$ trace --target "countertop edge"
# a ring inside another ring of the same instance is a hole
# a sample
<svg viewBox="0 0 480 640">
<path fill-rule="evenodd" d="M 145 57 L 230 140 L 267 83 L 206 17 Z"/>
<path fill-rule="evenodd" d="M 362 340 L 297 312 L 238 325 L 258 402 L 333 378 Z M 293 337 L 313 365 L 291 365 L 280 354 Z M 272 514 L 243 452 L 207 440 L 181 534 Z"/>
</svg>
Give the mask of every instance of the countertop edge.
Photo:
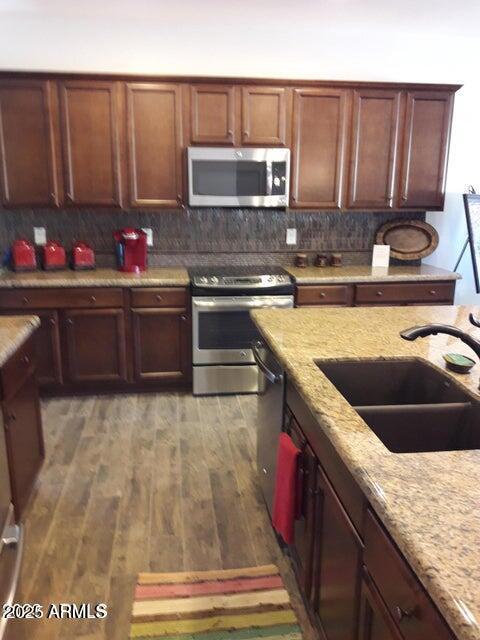
<svg viewBox="0 0 480 640">
<path fill-rule="evenodd" d="M 28 339 L 40 325 L 40 318 L 34 315 L 28 316 L 4 316 L 0 319 L 0 323 L 11 321 L 15 319 L 22 321 L 23 326 L 16 328 L 11 328 L 12 333 L 15 332 L 15 335 L 9 336 L 4 346 L 0 346 L 0 367 L 2 367 Z"/>
</svg>

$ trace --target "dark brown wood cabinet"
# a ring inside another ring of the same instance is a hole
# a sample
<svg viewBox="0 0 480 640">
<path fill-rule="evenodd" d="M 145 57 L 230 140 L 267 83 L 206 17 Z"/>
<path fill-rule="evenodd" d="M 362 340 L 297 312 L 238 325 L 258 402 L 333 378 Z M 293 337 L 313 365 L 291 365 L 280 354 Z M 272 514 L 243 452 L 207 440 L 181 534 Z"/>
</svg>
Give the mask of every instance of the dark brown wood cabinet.
<svg viewBox="0 0 480 640">
<path fill-rule="evenodd" d="M 21 519 L 34 485 L 45 454 L 38 390 L 35 372 L 36 365 L 34 340 L 36 336 L 32 335 L 9 359 L 0 369 L 1 411 L 2 409 L 13 503 L 17 520 Z"/>
<path fill-rule="evenodd" d="M 314 569 L 312 601 L 312 607 L 328 640 L 355 640 L 357 629 L 359 578 L 363 545 L 349 517 L 320 464 L 316 476 L 317 480 L 316 491 L 318 495 L 318 504 L 314 537 L 315 543 L 312 560 Z"/>
<path fill-rule="evenodd" d="M 400 90 L 385 90 L 363 89 L 353 91 L 353 113 L 351 137 L 348 207 L 375 208 L 393 209 L 396 192 L 395 187 L 401 95 Z"/>
<path fill-rule="evenodd" d="M 127 101 L 128 157 L 130 204 L 134 206 L 174 207 L 183 204 L 182 170 L 182 120 L 181 87 L 175 84 L 145 83 L 127 83 Z"/>
<path fill-rule="evenodd" d="M 235 91 L 233 85 L 207 84 L 191 85 L 190 95 L 191 142 L 195 144 L 222 144 L 231 145 L 236 143 L 235 129 L 236 125 L 235 111 Z"/>
<path fill-rule="evenodd" d="M 403 154 L 401 170 L 401 191 L 398 205 L 405 208 L 442 209 L 444 202 L 446 171 L 450 131 L 453 108 L 453 93 L 446 91 L 408 91 L 407 95 L 406 116 L 403 145 Z"/>
<path fill-rule="evenodd" d="M 0 80 L 0 181 L 2 188 L 2 201 L 5 206 L 54 206 L 58 203 L 57 180 L 57 165 L 55 157 L 52 93 L 51 82 L 32 80 Z"/>
<path fill-rule="evenodd" d="M 91 382 L 118 382 L 127 380 L 126 347 L 126 337 L 124 315 L 123 309 L 77 309 L 64 311 L 65 317 L 66 362 L 69 381 L 74 383 Z"/>
<path fill-rule="evenodd" d="M 287 89 L 279 87 L 269 87 L 250 86 L 242 88 L 242 124 L 241 141 L 243 145 L 252 145 L 267 146 L 272 145 L 285 146 L 287 137 Z"/>
<path fill-rule="evenodd" d="M 65 186 L 65 204 L 70 205 L 120 206 L 122 202 L 121 195 L 121 183 L 118 100 L 121 83 L 89 80 L 68 80 L 59 83 L 63 162 Z"/>
<path fill-rule="evenodd" d="M 362 579 L 360 598 L 360 605 L 359 628 L 358 640 L 402 640 L 402 637 L 392 620 L 375 586 L 369 577 L 366 571 Z"/>
<path fill-rule="evenodd" d="M 347 116 L 347 90 L 334 88 L 323 89 L 294 89 L 294 96 L 292 179 L 292 206 L 300 208 L 341 208 L 342 198 Z"/>
<path fill-rule="evenodd" d="M 161 379 L 162 380 L 187 380 L 190 375 L 189 343 L 191 329 L 186 308 L 137 308 L 132 311 L 133 319 L 133 334 L 134 366 L 135 378 L 140 381 Z"/>
</svg>

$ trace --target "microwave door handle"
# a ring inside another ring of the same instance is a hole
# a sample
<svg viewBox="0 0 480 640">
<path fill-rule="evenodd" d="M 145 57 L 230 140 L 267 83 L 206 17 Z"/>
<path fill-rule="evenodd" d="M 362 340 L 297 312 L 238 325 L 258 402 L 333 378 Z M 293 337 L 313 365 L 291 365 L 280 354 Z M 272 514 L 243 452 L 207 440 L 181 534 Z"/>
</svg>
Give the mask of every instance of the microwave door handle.
<svg viewBox="0 0 480 640">
<path fill-rule="evenodd" d="M 273 175 L 272 162 L 267 160 L 266 165 L 266 195 L 268 196 L 272 195 L 273 187 Z"/>
</svg>

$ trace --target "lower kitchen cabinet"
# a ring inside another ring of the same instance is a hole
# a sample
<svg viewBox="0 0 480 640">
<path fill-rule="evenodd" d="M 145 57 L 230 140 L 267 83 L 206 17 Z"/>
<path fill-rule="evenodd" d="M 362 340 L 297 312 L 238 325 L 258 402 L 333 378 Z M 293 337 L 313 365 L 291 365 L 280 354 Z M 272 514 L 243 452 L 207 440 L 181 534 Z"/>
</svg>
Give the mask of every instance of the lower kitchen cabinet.
<svg viewBox="0 0 480 640">
<path fill-rule="evenodd" d="M 290 555 L 304 601 L 324 640 L 425 640 L 430 637 L 439 640 L 454 640 L 455 637 L 418 579 L 368 503 L 367 499 L 318 425 L 317 420 L 292 384 L 287 383 L 285 425 L 294 442 L 301 450 L 298 468 L 298 504 L 294 543 L 289 547 Z"/>
<path fill-rule="evenodd" d="M 187 379 L 190 374 L 189 342 L 190 330 L 190 325 L 185 308 L 137 308 L 132 310 L 133 326 L 134 370 L 135 378 L 140 381 L 160 379 L 164 380 Z"/>
<path fill-rule="evenodd" d="M 6 441 L 12 497 L 15 510 L 16 519 L 20 520 L 33 488 L 45 454 L 37 382 L 35 372 L 35 352 L 33 342 L 36 336 L 32 336 L 2 367 L 0 371 L 2 398 L 1 404 Z"/>
<path fill-rule="evenodd" d="M 65 327 L 66 357 L 69 381 L 75 382 L 127 381 L 126 347 L 126 337 L 124 315 L 123 309 L 76 309 L 65 311 Z"/>
<path fill-rule="evenodd" d="M 329 640 L 352 640 L 356 638 L 357 624 L 359 580 L 362 552 L 362 543 L 355 529 L 320 464 L 317 469 L 316 478 L 317 509 L 312 562 L 314 570 L 313 587 L 311 598 L 313 612 L 318 619 L 324 632 Z"/>
<path fill-rule="evenodd" d="M 360 597 L 360 611 L 358 640 L 402 640 L 402 637 L 391 618 L 377 590 L 366 572 L 362 579 Z"/>
</svg>

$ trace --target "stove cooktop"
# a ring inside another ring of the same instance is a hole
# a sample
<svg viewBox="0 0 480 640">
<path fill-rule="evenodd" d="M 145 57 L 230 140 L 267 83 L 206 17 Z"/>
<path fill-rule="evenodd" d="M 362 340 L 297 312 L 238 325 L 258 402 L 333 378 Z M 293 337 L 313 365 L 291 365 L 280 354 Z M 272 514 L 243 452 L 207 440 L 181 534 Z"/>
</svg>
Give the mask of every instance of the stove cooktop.
<svg viewBox="0 0 480 640">
<path fill-rule="evenodd" d="M 223 289 L 233 290 L 264 289 L 270 289 L 293 286 L 291 277 L 282 267 L 274 265 L 255 265 L 251 266 L 210 266 L 189 268 L 193 289 Z"/>
</svg>

